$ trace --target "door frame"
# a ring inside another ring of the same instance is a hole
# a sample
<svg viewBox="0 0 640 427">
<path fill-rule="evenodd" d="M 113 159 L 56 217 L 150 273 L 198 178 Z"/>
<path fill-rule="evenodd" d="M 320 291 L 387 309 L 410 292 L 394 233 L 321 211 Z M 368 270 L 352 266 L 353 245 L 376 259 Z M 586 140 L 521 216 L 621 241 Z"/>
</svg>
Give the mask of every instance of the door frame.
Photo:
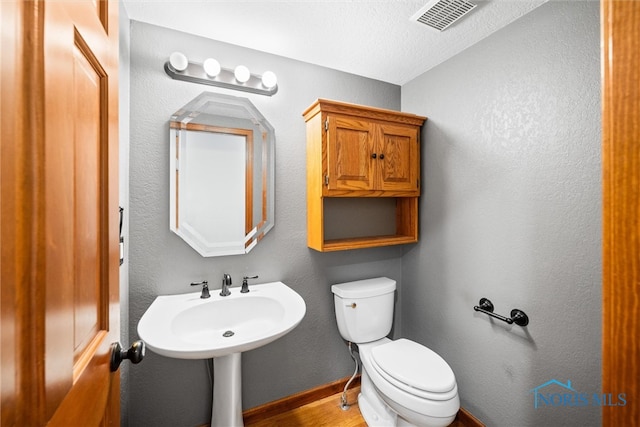
<svg viewBox="0 0 640 427">
<path fill-rule="evenodd" d="M 640 425 L 640 291 L 640 167 L 640 54 L 640 1 L 601 0 L 602 89 L 602 116 L 603 223 L 602 340 L 602 393 L 611 393 L 617 397 L 621 393 L 626 396 L 626 406 L 603 406 L 602 411 L 602 425 L 606 427 Z"/>
</svg>

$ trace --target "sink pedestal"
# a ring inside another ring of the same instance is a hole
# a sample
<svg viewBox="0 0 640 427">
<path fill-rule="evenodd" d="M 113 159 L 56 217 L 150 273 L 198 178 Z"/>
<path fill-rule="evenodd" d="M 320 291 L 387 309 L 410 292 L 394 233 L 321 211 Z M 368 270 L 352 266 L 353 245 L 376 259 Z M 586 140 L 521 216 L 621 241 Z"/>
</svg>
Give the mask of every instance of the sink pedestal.
<svg viewBox="0 0 640 427">
<path fill-rule="evenodd" d="M 241 353 L 234 353 L 229 355 L 213 358 L 213 365 L 214 376 L 213 380 L 213 398 L 211 427 L 243 427 L 241 385 Z"/>
</svg>

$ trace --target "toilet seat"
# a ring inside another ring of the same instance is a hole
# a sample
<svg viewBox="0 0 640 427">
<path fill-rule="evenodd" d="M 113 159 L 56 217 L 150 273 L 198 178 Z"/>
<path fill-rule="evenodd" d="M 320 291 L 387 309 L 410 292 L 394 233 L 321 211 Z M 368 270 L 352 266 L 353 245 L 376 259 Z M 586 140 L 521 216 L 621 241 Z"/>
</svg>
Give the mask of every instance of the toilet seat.
<svg viewBox="0 0 640 427">
<path fill-rule="evenodd" d="M 399 339 L 372 348 L 370 361 L 372 366 L 379 375 L 394 386 L 408 393 L 421 398 L 439 401 L 452 399 L 457 393 L 456 381 L 453 372 L 445 360 L 432 350 L 417 343 L 406 339 Z"/>
</svg>

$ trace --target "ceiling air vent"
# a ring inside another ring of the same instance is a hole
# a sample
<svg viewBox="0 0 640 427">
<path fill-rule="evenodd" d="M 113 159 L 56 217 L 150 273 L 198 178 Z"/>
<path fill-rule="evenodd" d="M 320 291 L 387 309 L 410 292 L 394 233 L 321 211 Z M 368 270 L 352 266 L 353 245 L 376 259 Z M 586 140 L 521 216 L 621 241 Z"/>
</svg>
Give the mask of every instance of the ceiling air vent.
<svg viewBox="0 0 640 427">
<path fill-rule="evenodd" d="M 476 7 L 477 5 L 465 0 L 432 0 L 411 17 L 411 19 L 440 31 L 442 31 L 460 19 Z"/>
</svg>

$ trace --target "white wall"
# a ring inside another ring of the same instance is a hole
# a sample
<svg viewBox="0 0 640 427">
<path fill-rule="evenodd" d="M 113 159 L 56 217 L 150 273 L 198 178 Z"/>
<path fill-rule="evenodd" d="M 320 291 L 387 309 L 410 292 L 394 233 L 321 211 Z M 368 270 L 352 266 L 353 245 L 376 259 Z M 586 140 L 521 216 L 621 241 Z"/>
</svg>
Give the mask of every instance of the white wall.
<svg viewBox="0 0 640 427">
<path fill-rule="evenodd" d="M 258 274 L 263 282 L 281 280 L 300 293 L 307 303 L 307 314 L 301 324 L 288 335 L 269 345 L 243 354 L 243 396 L 245 409 L 351 375 L 353 363 L 336 327 L 330 284 L 386 274 L 400 282 L 401 248 L 396 247 L 322 254 L 306 248 L 306 136 L 302 112 L 318 97 L 393 109 L 400 109 L 400 90 L 397 86 L 133 21 L 131 27 L 130 207 L 129 300 L 130 340 L 137 339 L 136 324 L 157 295 L 193 292 L 188 283 L 207 279 L 213 289 L 218 288 L 223 273 L 231 274 L 237 287 L 243 275 Z M 249 98 L 276 130 L 275 227 L 249 254 L 205 259 L 169 230 L 169 116 L 205 90 Z M 145 361 L 130 369 L 126 420 L 132 426 L 190 426 L 206 424 L 210 419 L 211 390 L 205 361 L 168 359 L 148 352 Z M 227 68 L 243 63 L 258 73 L 271 68 L 278 76 L 279 92 L 273 97 L 241 93 L 170 79 L 162 68 L 170 53 L 178 49 L 197 62 L 214 55 Z"/>
<path fill-rule="evenodd" d="M 129 344 L 129 266 L 128 260 L 129 246 L 129 228 L 128 224 L 129 212 L 129 130 L 130 108 L 129 110 L 130 93 L 129 74 L 130 64 L 129 53 L 130 49 L 129 24 L 129 18 L 123 3 L 119 1 L 119 122 L 119 203 L 124 210 L 122 233 L 124 237 L 125 249 L 125 261 L 120 267 L 119 283 L 120 297 L 120 323 L 121 327 L 120 342 L 126 349 Z M 128 363 L 123 363 L 120 368 L 121 382 L 121 425 L 127 427 L 128 387 L 128 371 L 130 367 Z"/>
<path fill-rule="evenodd" d="M 600 424 L 600 407 L 535 407 L 532 389 L 552 379 L 565 383 L 570 379 L 576 392 L 600 393 L 601 351 L 601 148 L 599 2 L 549 2 L 481 42 L 402 87 L 402 110 L 430 117 L 423 130 L 421 221 L 421 244 L 406 251 L 402 259 L 403 291 L 401 307 L 403 334 L 431 347 L 446 359 L 456 374 L 463 406 L 490 426 L 583 426 Z M 472 310 L 482 296 L 491 299 L 498 314 L 508 315 L 513 307 L 523 309 L 531 319 L 529 327 L 509 326 Z M 547 392 L 565 392 L 552 385 Z"/>
</svg>

